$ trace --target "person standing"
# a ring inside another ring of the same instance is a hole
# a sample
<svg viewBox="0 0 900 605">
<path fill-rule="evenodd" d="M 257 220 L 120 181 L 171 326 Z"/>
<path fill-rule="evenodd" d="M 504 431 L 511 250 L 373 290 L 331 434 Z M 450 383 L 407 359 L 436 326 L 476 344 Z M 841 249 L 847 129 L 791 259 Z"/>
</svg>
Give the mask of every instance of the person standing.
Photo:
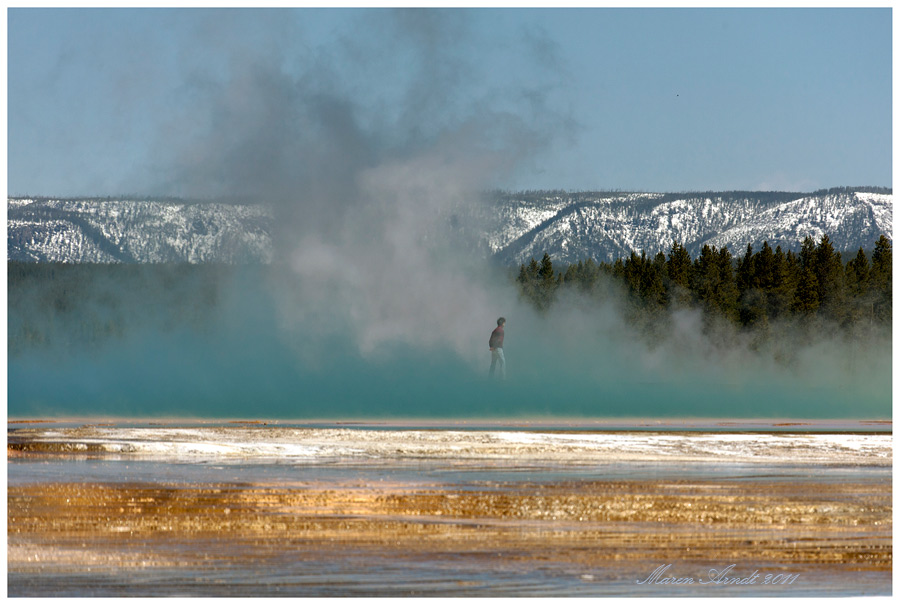
<svg viewBox="0 0 900 605">
<path fill-rule="evenodd" d="M 492 354 L 492 359 L 490 369 L 489 376 L 493 377 L 496 369 L 499 367 L 499 374 L 502 379 L 505 379 L 505 359 L 503 350 L 505 318 L 501 317 L 497 320 L 497 327 L 492 331 L 489 342 L 489 348 Z"/>
</svg>

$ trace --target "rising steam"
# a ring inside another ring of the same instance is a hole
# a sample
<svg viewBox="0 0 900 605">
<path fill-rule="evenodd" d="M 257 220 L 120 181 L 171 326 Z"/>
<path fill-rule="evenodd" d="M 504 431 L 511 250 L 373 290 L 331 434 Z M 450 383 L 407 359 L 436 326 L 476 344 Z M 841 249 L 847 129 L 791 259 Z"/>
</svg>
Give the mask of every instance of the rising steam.
<svg viewBox="0 0 900 605">
<path fill-rule="evenodd" d="M 823 416 L 886 415 L 890 412 L 890 341 L 875 337 L 853 350 L 854 363 L 845 363 L 846 341 L 818 339 L 801 342 L 786 365 L 730 328 L 708 330 L 690 309 L 673 313 L 666 336 L 646 337 L 625 323 L 614 285 L 603 299 L 565 298 L 544 317 L 520 301 L 505 271 L 489 266 L 484 243 L 474 236 L 484 216 L 485 190 L 515 183 L 515 176 L 538 166 L 541 153 L 573 133 L 573 120 L 551 102 L 565 72 L 548 40 L 533 30 L 497 43 L 497 52 L 528 53 L 546 70 L 543 80 L 523 82 L 497 76 L 488 67 L 503 58 L 472 56 L 467 50 L 478 33 L 462 11 L 368 11 L 324 46 L 308 46 L 303 56 L 283 56 L 280 41 L 308 34 L 271 15 L 277 33 L 263 44 L 232 44 L 242 30 L 240 12 L 221 13 L 199 33 L 219 67 L 214 73 L 192 71 L 193 59 L 185 55 L 187 103 L 168 123 L 156 148 L 158 192 L 189 197 L 224 197 L 269 205 L 276 215 L 276 262 L 262 282 L 236 280 L 210 334 L 166 340 L 146 332 L 122 347 L 56 366 L 50 382 L 38 380 L 43 363 L 22 359 L 11 371 L 10 401 L 20 408 L 147 415 L 181 412 L 191 415 L 280 417 L 428 415 L 741 416 Z M 488 335 L 500 315 L 507 317 L 508 383 L 487 383 Z M 82 388 L 91 372 L 110 376 L 98 390 Z M 777 346 L 794 341 L 786 325 Z"/>
</svg>

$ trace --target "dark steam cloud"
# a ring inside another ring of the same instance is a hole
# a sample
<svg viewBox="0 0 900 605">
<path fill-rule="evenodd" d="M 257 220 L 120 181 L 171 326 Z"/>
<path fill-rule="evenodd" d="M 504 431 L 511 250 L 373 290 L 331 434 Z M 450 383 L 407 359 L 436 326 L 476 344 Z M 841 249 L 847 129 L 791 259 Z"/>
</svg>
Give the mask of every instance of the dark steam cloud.
<svg viewBox="0 0 900 605">
<path fill-rule="evenodd" d="M 429 347 L 449 345 L 458 353 L 469 356 L 482 327 L 514 300 L 507 292 L 503 303 L 471 277 L 471 242 L 449 239 L 448 221 L 475 220 L 485 190 L 503 182 L 558 134 L 567 132 L 567 120 L 545 104 L 547 82 L 529 82 L 498 89 L 479 65 L 497 58 L 471 54 L 475 33 L 465 11 L 398 10 L 364 12 L 330 44 L 300 57 L 284 57 L 277 42 L 258 49 L 232 45 L 235 23 L 220 22 L 218 35 L 206 34 L 205 39 L 222 41 L 223 73 L 219 78 L 197 77 L 190 92 L 197 97 L 178 120 L 192 135 L 174 147 L 171 189 L 183 195 L 221 195 L 248 199 L 274 207 L 277 217 L 277 256 L 290 270 L 280 275 L 285 328 L 297 331 L 313 318 L 320 332 L 324 323 L 355 332 L 361 350 L 371 352 L 381 344 L 399 341 Z M 534 31 L 510 48 L 497 47 L 497 53 L 522 52 L 545 57 L 548 81 L 558 79 L 552 50 Z M 303 35 L 283 27 L 282 36 Z"/>
</svg>

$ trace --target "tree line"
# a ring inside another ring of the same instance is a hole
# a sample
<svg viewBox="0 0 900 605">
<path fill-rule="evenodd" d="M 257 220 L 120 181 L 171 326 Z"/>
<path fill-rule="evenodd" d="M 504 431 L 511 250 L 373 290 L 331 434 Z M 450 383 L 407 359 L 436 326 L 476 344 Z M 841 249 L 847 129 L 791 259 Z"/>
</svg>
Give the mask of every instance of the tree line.
<svg viewBox="0 0 900 605">
<path fill-rule="evenodd" d="M 543 312 L 548 311 L 561 293 L 571 291 L 597 296 L 607 294 L 609 281 L 620 284 L 626 293 L 626 309 L 631 317 L 652 317 L 674 308 L 700 308 L 708 316 L 718 316 L 746 328 L 763 327 L 773 320 L 795 318 L 823 318 L 848 326 L 861 321 L 890 324 L 892 313 L 892 252 L 890 240 L 882 234 L 869 255 L 862 248 L 847 262 L 826 234 L 817 242 L 809 236 L 803 240 L 799 253 L 778 246 L 773 250 L 766 241 L 758 251 L 749 243 L 743 255 L 734 257 L 727 248 L 705 245 L 697 258 L 693 258 L 681 243 L 674 241 L 668 255 L 661 251 L 652 257 L 643 252 L 607 263 L 589 259 L 557 269 L 548 253 L 539 262 L 534 259 L 520 265 L 515 280 L 521 296 Z"/>
<path fill-rule="evenodd" d="M 143 330 L 160 333 L 188 327 L 195 330 L 205 330 L 210 314 L 222 300 L 223 290 L 237 269 L 226 265 L 106 263 L 101 264 L 49 263 L 7 261 L 7 353 L 12 358 L 29 349 L 56 346 L 62 351 L 85 353 L 112 340 L 126 337 L 133 330 Z"/>
<path fill-rule="evenodd" d="M 708 318 L 721 318 L 743 328 L 766 328 L 770 322 L 786 319 L 822 318 L 847 326 L 864 323 L 889 329 L 892 315 L 892 243 L 884 236 L 879 237 L 870 254 L 861 249 L 845 261 L 826 234 L 817 242 L 808 236 L 797 253 L 765 244 L 757 251 L 749 244 L 742 256 L 734 257 L 726 247 L 704 246 L 698 257 L 693 258 L 682 244 L 674 241 L 668 254 L 660 252 L 653 256 L 634 252 L 609 264 L 589 259 L 557 268 L 548 254 L 511 271 L 521 296 L 543 312 L 550 312 L 555 301 L 569 291 L 596 298 L 617 296 L 618 289 L 624 291 L 626 319 L 639 323 L 652 322 L 676 308 L 700 308 Z M 162 264 L 158 265 L 33 263 L 7 261 L 8 353 L 13 356 L 30 348 L 60 344 L 75 348 L 96 346 L 142 326 L 163 332 L 186 327 L 198 330 L 209 329 L 209 318 L 237 277 L 235 267 L 220 265 Z M 258 286 L 262 277 L 250 282 Z"/>
</svg>

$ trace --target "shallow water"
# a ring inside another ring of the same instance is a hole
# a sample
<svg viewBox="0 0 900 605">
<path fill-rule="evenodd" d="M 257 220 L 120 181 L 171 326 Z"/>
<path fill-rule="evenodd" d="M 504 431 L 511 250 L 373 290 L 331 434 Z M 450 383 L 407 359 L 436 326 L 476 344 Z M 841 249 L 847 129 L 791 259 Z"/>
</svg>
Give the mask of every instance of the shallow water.
<svg viewBox="0 0 900 605">
<path fill-rule="evenodd" d="M 497 424 L 475 427 L 393 424 L 259 426 L 222 423 L 119 423 L 111 426 L 9 423 L 8 589 L 10 596 L 715 596 L 846 596 L 891 593 L 891 425 L 813 426 L 810 430 L 760 425 L 637 427 Z M 693 584 L 637 583 L 667 563 L 672 574 L 693 580 Z M 730 577 L 760 575 L 742 586 L 699 581 L 731 564 Z M 789 584 L 764 584 L 765 576 L 794 578 Z"/>
<path fill-rule="evenodd" d="M 449 556 L 440 561 L 410 561 L 402 558 L 386 559 L 364 553 L 348 554 L 339 559 L 295 560 L 288 555 L 272 561 L 272 569 L 261 575 L 259 567 L 229 568 L 197 574 L 194 569 L 136 570 L 121 572 L 30 575 L 9 573 L 9 596 L 80 597 L 156 596 L 161 597 L 253 597 L 276 596 L 311 597 L 690 597 L 807 597 L 811 595 L 831 597 L 874 596 L 890 595 L 890 581 L 883 573 L 857 572 L 853 583 L 836 582 L 829 570 L 803 570 L 792 585 L 746 586 L 721 584 L 678 586 L 657 585 L 636 588 L 633 569 L 606 569 L 583 573 L 552 565 L 502 568 L 496 561 Z M 687 569 L 699 579 L 707 576 L 709 569 L 721 566 L 712 562 L 711 566 L 695 566 Z M 744 567 L 747 574 L 756 570 Z"/>
</svg>

